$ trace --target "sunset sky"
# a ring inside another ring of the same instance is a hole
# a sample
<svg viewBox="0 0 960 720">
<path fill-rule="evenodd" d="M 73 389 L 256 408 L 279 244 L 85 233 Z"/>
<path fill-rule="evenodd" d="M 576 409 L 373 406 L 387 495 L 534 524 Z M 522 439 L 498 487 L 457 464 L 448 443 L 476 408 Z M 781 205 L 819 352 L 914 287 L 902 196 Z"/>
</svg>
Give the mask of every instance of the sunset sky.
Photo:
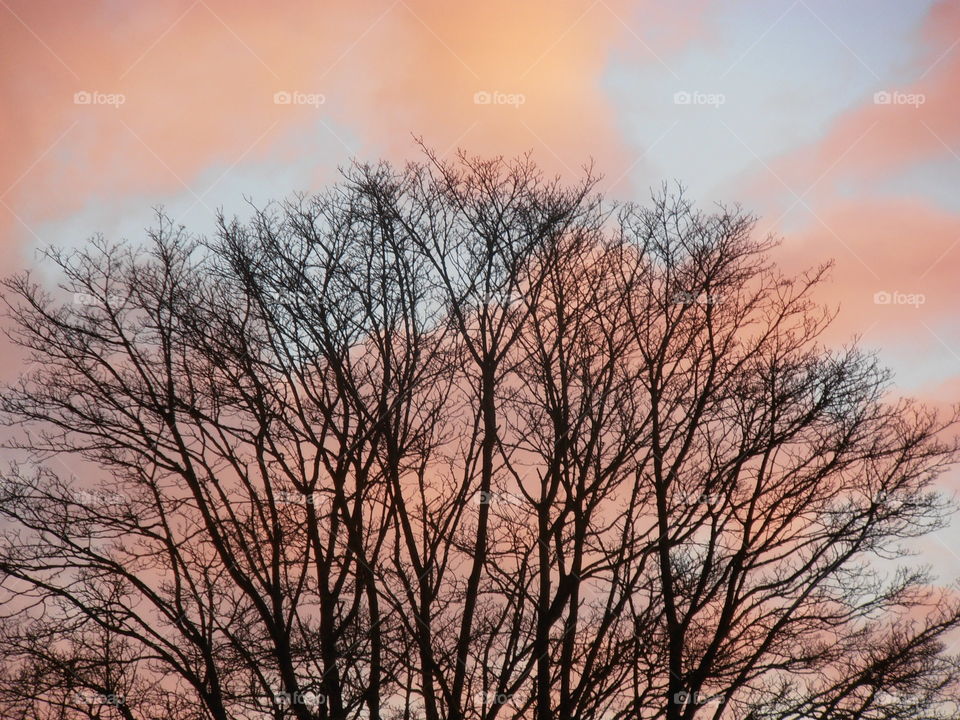
<svg viewBox="0 0 960 720">
<path fill-rule="evenodd" d="M 837 265 L 822 299 L 841 308 L 830 342 L 842 343 L 857 334 L 893 368 L 902 391 L 939 404 L 960 401 L 960 281 L 960 2 L 917 0 L 557 1 L 463 3 L 435 0 L 333 3 L 189 0 L 154 3 L 0 0 L 3 105 L 0 109 L 0 267 L 9 272 L 34 265 L 36 248 L 50 244 L 77 245 L 97 231 L 113 239 L 141 237 L 157 205 L 194 231 L 207 232 L 217 207 L 244 215 L 246 195 L 258 204 L 328 184 L 349 159 L 416 159 L 415 135 L 440 153 L 517 154 L 529 150 L 544 169 L 574 178 L 591 158 L 604 177 L 599 187 L 617 198 L 643 200 L 663 182 L 681 182 L 701 204 L 738 202 L 759 216 L 759 229 L 782 235 L 781 263 L 792 271 L 833 258 Z"/>
</svg>

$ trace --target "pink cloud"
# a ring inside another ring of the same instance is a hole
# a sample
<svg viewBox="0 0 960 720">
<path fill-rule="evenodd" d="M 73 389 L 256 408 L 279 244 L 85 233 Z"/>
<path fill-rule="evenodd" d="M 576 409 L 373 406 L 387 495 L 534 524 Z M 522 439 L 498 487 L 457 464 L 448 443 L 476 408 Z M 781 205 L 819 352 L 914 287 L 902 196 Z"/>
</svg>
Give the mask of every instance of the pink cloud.
<svg viewBox="0 0 960 720">
<path fill-rule="evenodd" d="M 0 89 L 9 100 L 0 111 L 0 125 L 6 137 L 16 138 L 0 167 L 0 192 L 26 174 L 4 200 L 20 215 L 65 214 L 77 209 L 92 195 L 181 192 L 205 169 L 271 157 L 294 130 L 318 133 L 331 146 L 369 156 L 410 157 L 414 133 L 441 151 L 458 143 L 480 154 L 515 154 L 532 148 L 547 171 L 574 172 L 592 154 L 606 173 L 617 174 L 629 161 L 599 81 L 611 46 L 634 31 L 626 25 L 648 4 L 617 0 L 586 8 L 580 2 L 558 2 L 451 4 L 434 0 L 408 0 L 389 5 L 369 0 L 341 8 L 306 4 L 266 6 L 249 2 L 181 1 L 124 13 L 112 5 L 13 2 L 0 23 L 0 41 L 7 57 Z M 320 108 L 275 105 L 274 93 L 292 91 L 325 96 Z M 76 105 L 73 96 L 79 91 L 123 95 L 123 105 Z M 670 24 L 658 11 L 672 43 L 690 10 L 676 11 Z"/>
<path fill-rule="evenodd" d="M 658 3 L 610 0 L 591 6 L 573 0 L 468 4 L 426 0 L 403 0 L 392 4 L 366 0 L 344 5 L 213 0 L 182 0 L 133 8 L 112 3 L 10 0 L 0 8 L 0 44 L 6 58 L 0 76 L 0 134 L 7 139 L 0 165 L 0 265 L 5 273 L 32 264 L 27 252 L 39 222 L 68 217 L 92 205 L 109 207 L 127 196 L 157 197 L 204 192 L 210 181 L 236 164 L 300 162 L 318 146 L 301 147 L 303 138 L 312 138 L 344 160 L 354 152 L 367 159 L 384 155 L 397 161 L 417 153 L 411 135 L 418 134 L 440 153 L 459 144 L 474 153 L 512 155 L 532 149 L 547 173 L 575 174 L 591 155 L 607 176 L 619 175 L 633 160 L 617 133 L 613 113 L 599 82 L 611 47 L 645 30 L 638 24 Z M 690 6 L 655 12 L 665 46 L 682 43 L 701 0 Z M 323 97 L 323 105 L 276 104 L 273 97 L 280 91 Z M 332 180 L 336 171 L 327 160 L 316 168 L 316 184 Z M 83 93 L 94 102 L 77 104 L 75 94 Z M 3 344 L 0 353 L 10 360 L 12 349 Z"/>
<path fill-rule="evenodd" d="M 853 333 L 866 333 L 870 342 L 935 342 L 923 323 L 932 327 L 953 317 L 960 300 L 960 289 L 955 280 L 960 257 L 960 216 L 946 212 L 918 199 L 879 199 L 838 201 L 825 208 L 818 208 L 818 219 L 812 219 L 805 229 L 791 234 L 778 252 L 787 272 L 796 271 L 831 257 L 836 263 L 830 282 L 822 288 L 818 299 L 832 306 L 840 306 L 841 312 L 830 333 L 830 339 L 836 342 L 847 341 Z"/>
</svg>

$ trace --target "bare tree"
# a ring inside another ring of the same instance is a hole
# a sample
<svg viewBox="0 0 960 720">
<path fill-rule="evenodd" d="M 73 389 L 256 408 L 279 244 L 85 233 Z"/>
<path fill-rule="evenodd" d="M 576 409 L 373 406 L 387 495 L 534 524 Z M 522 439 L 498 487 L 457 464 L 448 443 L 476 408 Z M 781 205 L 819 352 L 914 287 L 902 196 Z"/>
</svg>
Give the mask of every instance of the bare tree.
<svg viewBox="0 0 960 720">
<path fill-rule="evenodd" d="M 0 706 L 10 718 L 471 718 L 760 718 L 833 720 L 954 717 L 958 709 L 958 658 L 946 645 L 960 621 L 958 598 L 911 560 L 912 541 L 944 525 L 951 509 L 933 483 L 955 457 L 952 422 L 913 402 L 887 402 L 888 374 L 856 346 L 832 352 L 818 340 L 832 316 L 811 299 L 828 266 L 787 278 L 770 261 L 771 240 L 755 236 L 754 220 L 737 208 L 700 213 L 681 195 L 658 194 L 650 207 L 612 206 L 597 194 L 591 173 L 576 187 L 543 177 L 529 159 L 444 162 L 429 154 L 421 164 L 357 166 L 325 193 L 255 210 L 248 223 L 221 217 L 214 237 L 193 237 L 161 216 L 146 243 L 134 246 L 94 239 L 82 251 L 46 253 L 63 282 L 49 291 L 25 272 L 4 282 L 12 339 L 31 353 L 30 366 L 1 399 L 6 422 L 19 428 L 13 447 L 34 464 L 12 464 L 0 491 L 2 592 Z M 57 458 L 81 471 L 68 478 Z"/>
</svg>

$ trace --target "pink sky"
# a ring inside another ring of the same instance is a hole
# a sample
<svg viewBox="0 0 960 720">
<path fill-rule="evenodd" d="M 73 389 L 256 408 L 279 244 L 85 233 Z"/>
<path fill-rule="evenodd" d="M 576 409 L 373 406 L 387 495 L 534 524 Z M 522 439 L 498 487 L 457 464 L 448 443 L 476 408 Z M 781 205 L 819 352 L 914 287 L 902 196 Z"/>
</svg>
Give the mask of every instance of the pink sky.
<svg viewBox="0 0 960 720">
<path fill-rule="evenodd" d="M 928 0 L 782 0 L 700 1 L 606 0 L 463 3 L 435 0 L 333 3 L 182 0 L 148 3 L 0 0 L 1 83 L 4 102 L 0 107 L 0 265 L 7 272 L 31 266 L 37 246 L 79 243 L 93 233 L 137 237 L 158 204 L 199 232 L 208 229 L 214 207 L 242 212 L 244 194 L 259 202 L 322 186 L 351 158 L 414 158 L 414 134 L 443 154 L 459 146 L 473 153 L 513 155 L 530 149 L 543 167 L 570 177 L 592 157 L 613 196 L 643 200 L 663 181 L 682 181 L 701 203 L 737 201 L 760 216 L 760 227 L 783 235 L 782 262 L 791 270 L 835 258 L 836 270 L 822 298 L 841 307 L 832 342 L 858 335 L 896 371 L 901 390 L 941 404 L 960 401 L 960 326 L 954 313 L 960 299 L 960 198 L 952 191 L 960 180 L 960 3 Z M 275 103 L 276 93 L 290 93 L 292 104 Z"/>
</svg>

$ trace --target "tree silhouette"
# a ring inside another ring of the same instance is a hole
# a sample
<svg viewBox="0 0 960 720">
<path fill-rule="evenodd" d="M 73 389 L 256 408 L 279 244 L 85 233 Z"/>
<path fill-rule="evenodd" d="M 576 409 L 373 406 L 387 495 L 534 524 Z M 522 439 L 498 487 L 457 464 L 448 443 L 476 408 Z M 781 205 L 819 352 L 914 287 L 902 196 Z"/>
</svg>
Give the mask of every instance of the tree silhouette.
<svg viewBox="0 0 960 720">
<path fill-rule="evenodd" d="M 946 644 L 960 621 L 959 601 L 909 558 L 912 541 L 944 525 L 951 507 L 933 487 L 957 449 L 944 435 L 954 423 L 913 402 L 887 400 L 888 373 L 857 347 L 831 351 L 818 340 L 832 316 L 811 298 L 828 265 L 787 277 L 769 260 L 773 240 L 755 237 L 755 220 L 736 207 L 703 214 L 680 194 L 659 193 L 649 207 L 611 204 L 598 194 L 590 171 L 576 187 L 542 177 L 529 159 L 442 162 L 430 154 L 422 164 L 356 166 L 325 193 L 256 209 L 248 223 L 221 217 L 214 237 L 194 237 L 162 216 L 143 245 L 114 244 L 97 237 L 79 251 L 46 253 L 63 282 L 48 290 L 25 272 L 4 282 L 12 339 L 30 352 L 29 367 L 2 396 L 4 418 L 19 429 L 13 446 L 35 464 L 13 464 L 0 490 L 2 584 L 0 707 L 8 718 L 393 718 L 437 720 L 512 718 L 760 718 L 833 720 L 956 717 L 959 661 Z"/>
</svg>

